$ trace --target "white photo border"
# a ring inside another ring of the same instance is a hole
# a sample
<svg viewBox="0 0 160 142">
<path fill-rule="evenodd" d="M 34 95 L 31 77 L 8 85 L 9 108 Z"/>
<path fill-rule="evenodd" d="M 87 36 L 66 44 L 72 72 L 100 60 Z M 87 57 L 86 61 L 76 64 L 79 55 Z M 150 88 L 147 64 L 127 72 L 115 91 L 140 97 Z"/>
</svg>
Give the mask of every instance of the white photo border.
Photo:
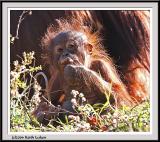
<svg viewBox="0 0 160 142">
<path fill-rule="evenodd" d="M 2 113 L 3 111 L 2 120 L 2 138 L 5 140 L 37 140 L 150 140 L 154 140 L 158 139 L 158 3 L 150 2 L 151 3 L 139 2 L 122 2 L 124 3 L 118 2 L 114 3 L 114 2 L 97 2 L 92 3 L 92 2 L 79 3 L 69 2 L 71 3 L 63 2 L 48 2 L 44 3 L 40 2 L 7 2 L 2 4 L 2 56 L 3 60 L 2 71 L 2 79 L 3 89 L 2 96 L 3 94 L 2 101 Z M 24 10 L 29 10 L 150 10 L 150 52 L 150 100 L 151 101 L 150 106 L 150 114 L 151 121 L 150 128 L 150 132 L 10 132 L 10 73 L 10 32 L 9 34 L 10 28 L 10 10 Z"/>
</svg>

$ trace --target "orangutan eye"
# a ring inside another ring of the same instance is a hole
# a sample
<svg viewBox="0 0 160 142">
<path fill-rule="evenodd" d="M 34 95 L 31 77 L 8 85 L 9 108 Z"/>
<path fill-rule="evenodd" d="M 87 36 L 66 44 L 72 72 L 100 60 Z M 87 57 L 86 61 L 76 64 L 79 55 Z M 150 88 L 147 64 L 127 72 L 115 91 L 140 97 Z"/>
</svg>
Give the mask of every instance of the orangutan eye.
<svg viewBox="0 0 160 142">
<path fill-rule="evenodd" d="M 74 49 L 75 47 L 76 46 L 72 43 L 70 44 L 68 44 L 68 48 L 70 49 Z"/>
</svg>

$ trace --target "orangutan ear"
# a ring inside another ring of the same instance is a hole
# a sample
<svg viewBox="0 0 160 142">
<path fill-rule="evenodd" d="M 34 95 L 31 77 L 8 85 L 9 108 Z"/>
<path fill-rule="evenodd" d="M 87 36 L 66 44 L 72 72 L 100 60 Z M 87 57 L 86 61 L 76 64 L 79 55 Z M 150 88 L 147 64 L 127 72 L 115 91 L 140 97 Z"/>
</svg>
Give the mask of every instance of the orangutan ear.
<svg viewBox="0 0 160 142">
<path fill-rule="evenodd" d="M 89 43 L 87 43 L 86 46 L 87 51 L 89 54 L 93 54 L 92 53 L 93 46 Z"/>
</svg>

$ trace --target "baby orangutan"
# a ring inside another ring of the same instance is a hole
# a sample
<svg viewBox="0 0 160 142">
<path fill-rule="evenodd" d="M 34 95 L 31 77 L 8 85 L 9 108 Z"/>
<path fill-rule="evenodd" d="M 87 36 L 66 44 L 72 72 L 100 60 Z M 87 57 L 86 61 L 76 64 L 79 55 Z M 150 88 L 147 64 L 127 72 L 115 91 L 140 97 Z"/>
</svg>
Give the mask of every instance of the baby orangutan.
<svg viewBox="0 0 160 142">
<path fill-rule="evenodd" d="M 117 106 L 124 104 L 133 105 L 133 102 L 126 90 L 125 86 L 121 81 L 111 60 L 107 53 L 106 54 L 100 42 L 100 39 L 97 33 L 93 33 L 89 27 L 85 27 L 81 25 L 75 20 L 69 22 L 64 20 L 59 20 L 57 29 L 49 28 L 48 31 L 42 41 L 43 41 L 43 45 L 47 50 L 47 54 L 46 58 L 50 67 L 50 76 L 49 84 L 47 90 L 46 96 L 49 96 L 51 102 L 55 105 L 58 103 L 60 103 L 64 109 L 71 111 L 71 97 L 72 99 L 71 91 L 76 90 L 84 94 L 85 98 L 87 99 L 88 103 L 92 105 L 96 103 L 106 103 L 107 99 L 106 95 L 111 94 L 110 101 L 114 106 L 115 102 Z M 36 115 L 40 110 L 40 106 L 34 113 Z M 62 96 L 65 98 L 62 101 Z"/>
</svg>

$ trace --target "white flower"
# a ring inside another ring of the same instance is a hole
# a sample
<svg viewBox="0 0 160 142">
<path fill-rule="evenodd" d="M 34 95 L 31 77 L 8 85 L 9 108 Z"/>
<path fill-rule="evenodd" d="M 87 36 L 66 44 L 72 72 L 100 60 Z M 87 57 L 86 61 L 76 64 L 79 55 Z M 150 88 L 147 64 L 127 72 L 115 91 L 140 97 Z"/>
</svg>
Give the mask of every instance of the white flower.
<svg viewBox="0 0 160 142">
<path fill-rule="evenodd" d="M 21 67 L 21 70 L 24 70 L 26 68 L 23 64 Z"/>
<path fill-rule="evenodd" d="M 77 103 L 76 99 L 71 99 L 71 103 L 74 105 L 77 105 Z"/>
<path fill-rule="evenodd" d="M 86 98 L 84 97 L 82 97 L 82 102 L 86 102 Z"/>
<path fill-rule="evenodd" d="M 81 97 L 84 97 L 84 95 L 85 94 L 81 93 L 80 92 L 79 97 L 83 98 Z"/>
<path fill-rule="evenodd" d="M 17 60 L 13 62 L 14 66 L 17 66 L 19 62 L 17 61 L 19 60 Z"/>
<path fill-rule="evenodd" d="M 71 96 L 72 94 L 75 99 L 76 97 L 79 93 L 78 91 L 74 90 L 72 90 L 71 92 Z"/>
</svg>

